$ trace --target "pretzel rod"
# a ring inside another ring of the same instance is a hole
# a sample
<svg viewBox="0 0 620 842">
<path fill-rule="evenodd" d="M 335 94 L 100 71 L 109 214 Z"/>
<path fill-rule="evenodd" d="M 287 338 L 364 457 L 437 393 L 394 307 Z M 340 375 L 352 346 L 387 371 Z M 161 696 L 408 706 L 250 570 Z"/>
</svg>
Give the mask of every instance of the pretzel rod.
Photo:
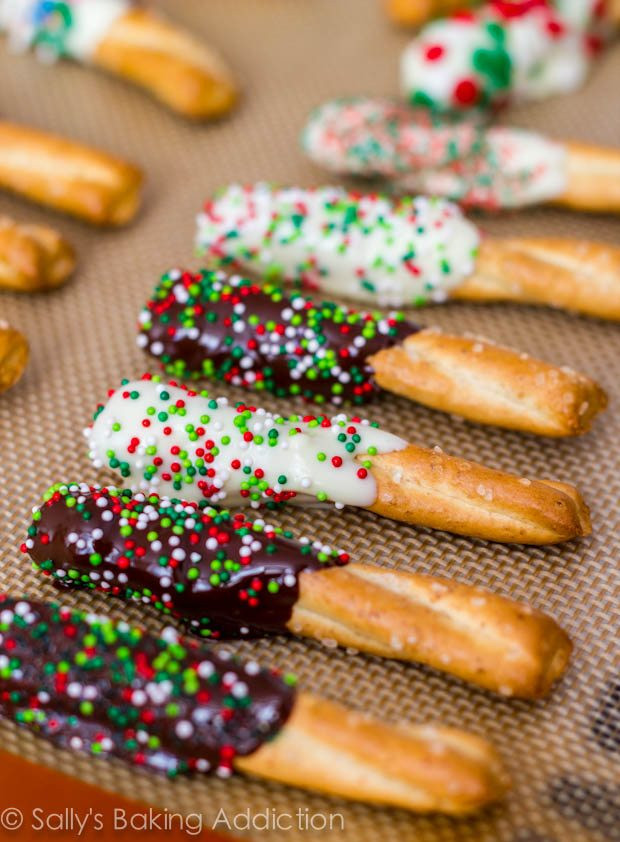
<svg viewBox="0 0 620 842">
<path fill-rule="evenodd" d="M 571 647 L 569 639 L 552 619 L 516 602 L 470 586 L 428 576 L 347 563 L 349 557 L 316 540 L 293 542 L 288 534 L 260 520 L 252 523 L 243 515 L 124 490 L 104 489 L 83 484 L 56 484 L 46 494 L 21 550 L 30 554 L 35 569 L 52 576 L 57 585 L 95 589 L 106 594 L 152 604 L 186 624 L 194 632 L 213 639 L 285 633 L 332 641 L 380 656 L 423 663 L 496 692 L 530 698 L 546 695 L 566 668 Z M 148 534 L 139 527 L 148 517 Z"/>
<path fill-rule="evenodd" d="M 607 149 L 592 145 L 574 142 L 565 144 L 567 173 L 567 185 L 562 194 L 550 201 L 554 204 L 578 210 L 611 213 L 620 213 L 620 149 Z"/>
<path fill-rule="evenodd" d="M 381 178 L 391 191 L 404 194 L 418 193 L 445 197 L 463 206 L 491 210 L 549 203 L 586 211 L 620 212 L 620 150 L 598 146 L 556 141 L 534 132 L 500 126 L 489 127 L 477 119 L 464 120 L 440 119 L 424 109 L 414 109 L 390 100 L 360 97 L 326 101 L 311 113 L 301 138 L 303 149 L 314 162 L 328 170 L 346 175 Z"/>
<path fill-rule="evenodd" d="M 272 741 L 264 743 L 254 754 L 237 758 L 235 764 L 239 770 L 277 781 L 365 802 L 397 806 L 416 811 L 437 811 L 455 815 L 467 814 L 502 797 L 508 785 L 508 779 L 494 750 L 484 740 L 456 729 L 430 725 L 415 726 L 384 723 L 320 698 L 301 693 L 284 728 Z"/>
<path fill-rule="evenodd" d="M 53 229 L 46 226 L 30 224 L 19 224 L 8 218 L 0 216 L 0 288 L 16 291 L 31 292 L 45 291 L 56 288 L 64 283 L 75 268 L 75 254 L 70 244 L 66 241 Z"/>
<path fill-rule="evenodd" d="M 413 810 L 436 810 L 456 814 L 472 811 L 502 796 L 508 783 L 495 750 L 484 740 L 456 729 L 425 725 L 386 724 L 292 689 L 289 682 L 251 662 L 245 663 L 182 638 L 168 628 L 160 638 L 124 624 L 56 605 L 2 596 L 0 618 L 2 629 L 0 652 L 6 664 L 0 677 L 0 712 L 61 747 L 101 757 L 115 756 L 130 763 L 174 777 L 189 772 L 227 777 L 237 770 L 339 796 L 401 806 Z"/>
<path fill-rule="evenodd" d="M 0 318 L 0 394 L 15 385 L 21 377 L 27 364 L 29 356 L 29 348 L 28 343 L 24 336 Z"/>
<path fill-rule="evenodd" d="M 377 485 L 377 497 L 369 509 L 383 516 L 408 523 L 500 542 L 532 544 L 556 543 L 590 534 L 591 527 L 588 510 L 576 488 L 562 483 L 533 480 L 505 473 L 434 450 L 407 445 L 406 449 L 389 453 L 378 453 L 369 459 L 372 475 Z"/>
<path fill-rule="evenodd" d="M 438 577 L 421 575 L 358 564 L 350 564 L 343 568 L 333 568 L 312 573 L 303 571 L 300 576 L 300 596 L 288 625 L 295 633 L 323 640 L 336 640 L 339 644 L 384 657 L 423 663 L 502 695 L 535 698 L 548 694 L 554 681 L 563 676 L 572 647 L 568 638 L 552 619 L 526 606 L 484 590 Z"/>
<path fill-rule="evenodd" d="M 66 0 L 60 5 L 34 0 L 16 3 L 11 0 L 0 0 L 0 29 L 5 29 L 13 46 L 18 49 L 33 48 L 46 59 L 66 57 L 101 68 L 139 85 L 171 109 L 187 117 L 201 119 L 218 116 L 231 108 L 236 99 L 236 88 L 231 73 L 217 54 L 200 40 L 152 10 L 140 8 L 127 0 Z"/>
<path fill-rule="evenodd" d="M 184 116 L 196 119 L 206 119 L 219 116 L 229 111 L 237 99 L 236 85 L 230 72 L 218 55 L 198 39 L 149 10 L 133 8 L 113 24 L 97 47 L 91 59 L 96 66 L 117 74 L 141 86 L 170 108 Z"/>
<path fill-rule="evenodd" d="M 577 435 L 588 429 L 597 413 L 606 407 L 606 395 L 593 381 L 566 368 L 559 368 L 477 338 L 445 335 L 434 329 L 422 329 L 406 319 L 403 313 L 366 313 L 347 309 L 331 302 L 315 302 L 299 293 L 287 294 L 274 284 L 260 286 L 246 279 L 205 270 L 196 274 L 173 269 L 163 276 L 139 318 L 138 345 L 151 353 L 171 376 L 196 379 L 207 376 L 259 392 L 268 390 L 279 396 L 303 396 L 307 401 L 363 404 L 376 395 L 378 387 L 440 410 L 460 415 L 470 420 L 553 436 Z"/>
<path fill-rule="evenodd" d="M 484 240 L 481 245 L 474 273 L 449 294 L 452 298 L 471 301 L 510 301 L 534 304 L 543 304 L 613 321 L 620 321 L 620 248 L 601 243 L 555 238 L 516 238 L 501 240 Z"/>
<path fill-rule="evenodd" d="M 539 238 L 480 240 L 480 232 L 464 217 L 456 206 L 444 200 L 404 197 L 397 201 L 372 194 L 366 195 L 329 187 L 306 190 L 297 188 L 275 189 L 263 183 L 243 188 L 232 184 L 207 203 L 197 222 L 197 250 L 211 266 L 248 269 L 264 276 L 341 296 L 384 306 L 419 306 L 452 298 L 483 301 L 503 300 L 545 304 L 613 320 L 620 319 L 620 248 L 611 245 L 578 240 Z"/>
<path fill-rule="evenodd" d="M 444 334 L 435 329 L 427 329 L 407 337 L 401 345 L 382 350 L 369 358 L 377 384 L 383 389 L 412 399 L 424 405 L 459 415 L 472 421 L 554 437 L 579 435 L 590 429 L 593 420 L 607 405 L 607 394 L 592 380 L 566 367 L 557 367 L 478 337 L 461 337 Z"/>
<path fill-rule="evenodd" d="M 142 174 L 135 166 L 106 153 L 70 140 L 27 127 L 0 121 L 0 187 L 9 190 L 33 201 L 81 218 L 96 225 L 123 225 L 133 218 L 139 205 Z"/>
<path fill-rule="evenodd" d="M 458 11 L 477 4 L 480 0 L 385 0 L 387 12 L 391 19 L 397 23 L 406 26 L 418 26 L 430 19 Z"/>
<path fill-rule="evenodd" d="M 255 407 L 230 407 L 226 398 L 213 399 L 204 391 L 199 394 L 173 383 L 163 385 L 158 377 L 147 375 L 140 381 L 124 382 L 118 391 L 111 390 L 107 403 L 98 407 L 93 425 L 85 431 L 95 467 L 107 466 L 120 473 L 130 487 L 197 502 L 206 499 L 221 506 L 221 500 L 253 506 L 313 500 L 365 508 L 396 520 L 503 542 L 543 544 L 563 541 L 590 533 L 588 512 L 578 492 L 569 486 L 525 479 L 412 445 L 359 418 L 312 416 L 282 418 Z"/>
</svg>

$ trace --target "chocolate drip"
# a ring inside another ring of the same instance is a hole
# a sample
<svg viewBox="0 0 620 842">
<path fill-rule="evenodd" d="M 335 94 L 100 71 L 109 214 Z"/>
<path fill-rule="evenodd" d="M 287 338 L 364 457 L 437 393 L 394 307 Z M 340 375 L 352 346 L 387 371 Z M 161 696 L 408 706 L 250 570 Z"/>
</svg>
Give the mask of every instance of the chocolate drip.
<svg viewBox="0 0 620 842">
<path fill-rule="evenodd" d="M 4 663 L 0 675 L 0 712 L 62 747 L 116 757 L 172 775 L 193 771 L 231 774 L 235 755 L 249 755 L 280 730 L 293 708 L 294 691 L 274 673 L 259 669 L 255 663 L 244 664 L 223 653 L 216 653 L 196 642 L 168 634 L 158 637 L 122 624 L 51 604 L 0 596 L 0 658 Z"/>
<path fill-rule="evenodd" d="M 31 555 L 36 567 L 51 575 L 60 586 L 94 589 L 123 598 L 146 602 L 186 623 L 191 631 L 210 638 L 253 636 L 285 632 L 299 593 L 299 573 L 347 562 L 348 555 L 291 540 L 290 533 L 265 525 L 263 521 L 250 522 L 243 516 L 213 509 L 206 504 L 189 504 L 152 495 L 78 485 L 60 485 L 52 487 L 43 506 L 37 513 L 24 548 Z"/>
<path fill-rule="evenodd" d="M 271 285 L 258 286 L 251 281 L 205 270 L 195 275 L 186 272 L 172 271 L 164 275 L 142 315 L 139 343 L 158 358 L 167 372 L 179 378 L 209 377 L 257 390 L 268 390 L 279 396 L 298 395 L 309 401 L 360 404 L 369 401 L 378 390 L 367 358 L 382 349 L 397 344 L 420 329 L 399 314 L 360 313 L 329 302 L 318 304 L 298 293 L 286 296 L 279 287 Z"/>
</svg>

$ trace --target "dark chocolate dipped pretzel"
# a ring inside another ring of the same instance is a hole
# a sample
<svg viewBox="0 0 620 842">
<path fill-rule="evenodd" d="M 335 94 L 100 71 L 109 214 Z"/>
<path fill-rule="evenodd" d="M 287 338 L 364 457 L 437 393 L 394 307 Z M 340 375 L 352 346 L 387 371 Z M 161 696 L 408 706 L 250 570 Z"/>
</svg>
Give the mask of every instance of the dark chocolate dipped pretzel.
<svg viewBox="0 0 620 842">
<path fill-rule="evenodd" d="M 422 810 L 439 810 L 456 814 L 472 811 L 501 796 L 508 784 L 496 754 L 486 741 L 453 728 L 388 725 L 312 696 L 295 692 L 287 681 L 251 662 L 244 664 L 225 653 L 201 647 L 198 642 L 180 638 L 170 629 L 161 636 L 66 607 L 0 595 L 0 713 L 61 747 L 100 756 L 117 757 L 135 765 L 168 774 L 215 772 L 225 778 L 236 770 L 337 795 Z"/>
<path fill-rule="evenodd" d="M 233 757 L 255 752 L 265 740 L 277 733 L 289 716 L 294 702 L 294 691 L 275 675 L 202 648 L 195 641 L 181 641 L 172 630 L 158 638 L 121 624 L 58 605 L 4 598 L 0 605 L 1 655 L 5 667 L 0 678 L 0 711 L 20 724 L 31 728 L 61 747 L 114 756 L 173 776 L 188 771 L 231 773 Z"/>
<path fill-rule="evenodd" d="M 163 276 L 141 315 L 138 343 L 159 360 L 167 372 L 182 379 L 212 378 L 259 391 L 268 391 L 282 397 L 299 395 L 309 401 L 362 404 L 369 400 L 378 390 L 368 358 L 381 350 L 399 343 L 420 329 L 399 313 L 388 314 L 356 312 L 331 302 L 315 303 L 300 293 L 287 293 L 274 284 L 260 285 L 237 276 L 229 278 L 222 274 L 205 270 L 196 274 L 172 270 Z"/>
<path fill-rule="evenodd" d="M 300 293 L 285 293 L 280 287 L 204 270 L 196 274 L 173 270 L 164 275 L 140 316 L 138 344 L 158 359 L 168 374 L 185 379 L 211 378 L 256 391 L 269 391 L 280 397 L 299 396 L 312 403 L 364 404 L 382 390 L 403 395 L 422 404 L 476 421 L 545 435 L 562 436 L 579 434 L 589 429 L 593 418 L 607 405 L 604 393 L 592 380 L 568 369 L 557 367 L 475 337 L 451 336 L 415 325 L 401 313 L 361 312 L 329 302 L 315 302 Z"/>
<path fill-rule="evenodd" d="M 97 590 L 110 595 L 149 604 L 179 620 L 196 633 L 208 639 L 291 633 L 354 647 L 380 656 L 422 662 L 501 694 L 531 697 L 546 694 L 567 665 L 571 642 L 553 620 L 523 605 L 479 589 L 434 577 L 357 564 L 346 565 L 349 557 L 317 541 L 293 541 L 292 535 L 263 522 L 211 508 L 206 504 L 189 504 L 145 494 L 80 485 L 58 485 L 50 489 L 41 508 L 37 510 L 23 549 L 31 554 L 35 568 L 52 577 L 57 585 Z"/>
</svg>

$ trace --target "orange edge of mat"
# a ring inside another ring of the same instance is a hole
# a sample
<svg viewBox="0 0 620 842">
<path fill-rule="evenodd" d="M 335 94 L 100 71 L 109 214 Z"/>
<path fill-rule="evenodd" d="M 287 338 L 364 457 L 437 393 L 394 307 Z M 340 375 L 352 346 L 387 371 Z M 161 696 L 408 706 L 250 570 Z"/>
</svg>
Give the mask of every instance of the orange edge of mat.
<svg viewBox="0 0 620 842">
<path fill-rule="evenodd" d="M 14 839 L 30 840 L 34 838 L 93 840 L 91 842 L 111 842 L 119 839 L 136 840 L 140 839 L 176 841 L 192 839 L 202 842 L 234 842 L 232 837 L 214 832 L 208 827 L 208 821 L 203 818 L 201 831 L 197 832 L 198 820 L 186 817 L 162 807 L 157 807 L 113 793 L 46 766 L 34 763 L 12 753 L 0 750 L 0 839 Z M 135 828 L 130 828 L 133 820 Z"/>
</svg>

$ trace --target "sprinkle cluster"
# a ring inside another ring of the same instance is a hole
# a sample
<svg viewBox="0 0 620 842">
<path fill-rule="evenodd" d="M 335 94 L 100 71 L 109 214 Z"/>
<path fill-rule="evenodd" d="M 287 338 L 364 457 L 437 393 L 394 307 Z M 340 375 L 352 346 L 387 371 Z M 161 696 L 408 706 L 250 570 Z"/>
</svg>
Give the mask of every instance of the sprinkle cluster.
<svg viewBox="0 0 620 842">
<path fill-rule="evenodd" d="M 478 10 L 460 12 L 451 17 L 435 21 L 424 27 L 403 54 L 401 66 L 402 87 L 412 103 L 438 110 L 465 109 L 502 106 L 510 102 L 541 98 L 551 94 L 573 90 L 584 81 L 592 58 L 600 49 L 607 32 L 604 16 L 605 4 L 596 0 L 491 0 Z"/>
<path fill-rule="evenodd" d="M 298 292 L 287 297 L 281 288 L 273 284 L 259 285 L 238 276 L 229 278 L 222 274 L 205 270 L 195 274 L 172 269 L 163 276 L 139 318 L 138 345 L 147 350 L 160 361 L 166 372 L 180 378 L 212 378 L 257 391 L 269 391 L 279 396 L 300 396 L 309 401 L 362 404 L 371 398 L 377 391 L 368 357 L 382 349 L 398 343 L 418 329 L 400 313 L 381 314 L 354 311 L 330 302 L 315 303 Z"/>
<path fill-rule="evenodd" d="M 374 454 L 402 449 L 406 442 L 357 417 L 312 415 L 283 417 L 269 414 L 263 409 L 239 403 L 233 408 L 225 398 L 213 399 L 206 390 L 199 393 L 175 383 L 163 384 L 159 377 L 146 374 L 141 381 L 125 381 L 119 390 L 111 392 L 107 404 L 99 406 L 92 427 L 86 430 L 91 456 L 98 468 L 106 465 L 128 480 L 131 486 L 190 501 L 210 500 L 213 504 L 226 499 L 254 505 L 283 503 L 299 495 L 314 497 L 320 502 L 333 501 L 338 505 L 370 506 L 376 498 L 376 485 L 370 470 Z"/>
<path fill-rule="evenodd" d="M 431 300 L 444 300 L 449 292 L 473 271 L 479 240 L 477 229 L 464 218 L 456 206 L 441 199 L 404 197 L 396 203 L 383 196 L 354 193 L 330 186 L 307 191 L 299 188 L 276 189 L 265 183 L 247 187 L 232 184 L 207 203 L 198 218 L 197 248 L 216 267 L 236 266 L 255 270 L 269 280 L 301 284 L 311 289 L 388 306 L 421 305 Z"/>
<path fill-rule="evenodd" d="M 129 0 L 0 0 L 0 31 L 7 31 L 12 49 L 21 50 L 34 49 L 42 60 L 51 61 L 63 57 L 88 58 L 113 22 L 130 7 Z"/>
<path fill-rule="evenodd" d="M 298 577 L 301 572 L 347 563 L 349 556 L 317 541 L 292 541 L 292 534 L 258 519 L 250 522 L 244 515 L 215 510 L 204 501 L 198 504 L 160 498 L 156 495 L 77 484 L 56 484 L 46 493 L 42 507 L 36 509 L 22 551 L 30 554 L 35 569 L 53 577 L 56 584 L 93 590 L 154 606 L 158 611 L 181 620 L 193 632 L 205 638 L 237 637 L 285 631 L 299 593 Z"/>
<path fill-rule="evenodd" d="M 480 152 L 483 144 L 482 124 L 472 118 L 455 120 L 447 115 L 440 117 L 427 109 L 419 108 L 415 109 L 388 99 L 363 97 L 350 97 L 328 100 L 313 110 L 302 133 L 301 146 L 314 161 L 330 170 L 365 176 L 380 176 L 391 179 L 419 168 L 440 168 Z"/>
<path fill-rule="evenodd" d="M 281 729 L 295 701 L 290 679 L 284 680 L 250 662 L 244 665 L 227 654 L 201 648 L 197 642 L 180 639 L 171 628 L 158 637 L 128 625 L 58 605 L 0 596 L 0 712 L 64 748 L 86 752 L 96 756 L 112 755 L 173 777 L 186 772 L 215 772 L 223 777 L 232 774 L 235 755 L 248 755 Z"/>
<path fill-rule="evenodd" d="M 54 58 L 67 55 L 66 39 L 74 23 L 73 4 L 62 0 L 0 0 L 0 30 L 6 30 L 14 47 L 20 49 L 34 48 L 42 54 Z"/>
<path fill-rule="evenodd" d="M 561 194 L 566 186 L 566 156 L 562 146 L 532 132 L 506 128 L 485 128 L 483 124 L 461 117 L 460 121 L 442 119 L 425 110 L 409 108 L 382 99 L 353 98 L 326 102 L 311 115 L 302 139 L 303 148 L 315 162 L 333 171 L 346 174 L 387 178 L 392 188 L 404 193 L 418 192 L 443 196 L 464 206 L 491 209 L 521 206 L 550 199 Z"/>
</svg>

